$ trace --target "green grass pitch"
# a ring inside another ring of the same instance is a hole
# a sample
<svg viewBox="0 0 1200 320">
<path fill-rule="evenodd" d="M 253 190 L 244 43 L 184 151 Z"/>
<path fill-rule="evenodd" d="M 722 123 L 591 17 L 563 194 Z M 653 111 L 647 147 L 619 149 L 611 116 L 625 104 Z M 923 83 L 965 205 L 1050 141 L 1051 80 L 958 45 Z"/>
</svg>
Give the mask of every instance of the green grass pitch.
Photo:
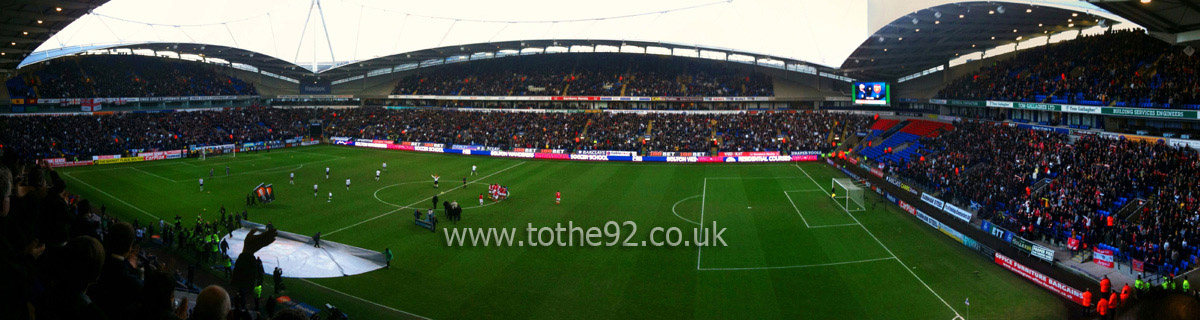
<svg viewBox="0 0 1200 320">
<path fill-rule="evenodd" d="M 960 316 L 971 319 L 1064 318 L 1067 306 L 1057 297 L 1010 273 L 888 204 L 870 205 L 879 197 L 867 191 L 867 211 L 849 214 L 827 195 L 831 178 L 845 178 L 825 163 L 735 164 L 585 163 L 422 153 L 329 146 L 315 146 L 227 156 L 60 169 L 72 190 L 126 220 L 170 220 L 178 213 L 190 225 L 198 214 L 213 220 L 220 205 L 240 213 L 247 193 L 260 182 L 275 184 L 277 202 L 249 209 L 252 222 L 273 222 L 278 229 L 303 234 L 323 233 L 323 239 L 379 251 L 390 247 L 396 257 L 392 267 L 350 277 L 306 280 L 287 279 L 290 296 L 312 304 L 333 303 L 357 319 L 410 318 L 581 318 L 950 319 Z M 518 240 L 526 240 L 524 228 L 563 225 L 602 227 L 609 221 L 637 223 L 634 242 L 648 239 L 651 227 L 679 227 L 687 240 L 698 223 L 724 228 L 725 247 L 615 247 L 448 246 L 441 230 L 435 234 L 412 225 L 412 207 L 427 208 L 434 193 L 444 200 L 456 200 L 465 208 L 462 221 L 455 225 L 443 219 L 442 228 L 518 228 Z M 479 207 L 477 198 L 491 182 L 509 186 L 511 199 Z M 389 170 L 376 182 L 373 174 L 385 161 Z M 432 188 L 432 174 L 442 176 L 440 189 Z M 554 204 L 554 192 L 562 191 L 563 204 Z M 199 191 L 198 178 L 206 178 L 205 191 Z M 320 195 L 313 197 L 312 184 L 320 184 Z M 296 185 L 288 184 L 288 174 L 295 172 Z M 478 175 L 469 176 L 470 166 L 478 166 Z M 324 179 L 324 168 L 332 168 L 332 177 Z M 344 179 L 352 179 L 351 190 L 345 190 Z M 461 187 L 464 176 L 471 184 Z"/>
</svg>

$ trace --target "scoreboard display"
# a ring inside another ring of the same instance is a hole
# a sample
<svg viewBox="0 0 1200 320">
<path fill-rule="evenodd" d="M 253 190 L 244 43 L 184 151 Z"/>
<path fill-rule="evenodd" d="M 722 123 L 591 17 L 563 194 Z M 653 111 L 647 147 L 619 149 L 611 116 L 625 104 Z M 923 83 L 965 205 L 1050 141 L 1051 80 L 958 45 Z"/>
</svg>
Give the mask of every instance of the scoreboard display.
<svg viewBox="0 0 1200 320">
<path fill-rule="evenodd" d="M 867 105 L 890 106 L 890 86 L 884 82 L 853 82 L 852 95 L 854 104 L 859 105 Z"/>
</svg>

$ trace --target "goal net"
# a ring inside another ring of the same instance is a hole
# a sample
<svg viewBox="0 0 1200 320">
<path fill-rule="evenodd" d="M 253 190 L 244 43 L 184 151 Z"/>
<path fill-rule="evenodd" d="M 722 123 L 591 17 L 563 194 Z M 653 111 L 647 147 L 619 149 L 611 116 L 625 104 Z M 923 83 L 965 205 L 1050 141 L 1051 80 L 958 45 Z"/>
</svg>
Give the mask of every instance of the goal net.
<svg viewBox="0 0 1200 320">
<path fill-rule="evenodd" d="M 852 179 L 844 178 L 833 178 L 831 185 L 831 193 L 835 202 L 849 212 L 856 212 L 865 210 L 863 199 L 863 189 L 855 184 Z"/>
</svg>

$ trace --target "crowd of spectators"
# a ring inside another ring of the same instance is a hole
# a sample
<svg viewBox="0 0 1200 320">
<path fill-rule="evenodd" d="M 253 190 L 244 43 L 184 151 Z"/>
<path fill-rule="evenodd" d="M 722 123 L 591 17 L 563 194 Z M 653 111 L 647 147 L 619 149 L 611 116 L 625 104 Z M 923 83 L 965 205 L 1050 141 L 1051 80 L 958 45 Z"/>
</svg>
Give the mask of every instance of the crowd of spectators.
<svg viewBox="0 0 1200 320">
<path fill-rule="evenodd" d="M 338 112 L 337 117 L 327 116 L 326 135 L 362 138 L 467 145 L 479 145 L 504 149 L 519 148 L 537 148 L 575 150 L 671 151 L 689 152 L 728 151 L 827 151 L 832 145 L 825 142 L 830 132 L 840 125 L 863 129 L 869 120 L 866 116 L 835 113 L 799 113 L 781 112 L 697 114 L 643 112 L 639 113 L 481 112 L 428 109 L 424 110 L 388 110 L 377 108 L 360 108 Z"/>
<path fill-rule="evenodd" d="M 1019 51 L 1012 58 L 994 62 L 976 72 L 953 81 L 938 93 L 938 98 L 1068 103 L 1092 105 L 1112 105 L 1137 107 L 1184 108 L 1200 108 L 1200 76 L 1197 69 L 1200 64 L 1200 57 L 1184 53 L 1183 47 L 1175 47 L 1140 31 L 1112 31 L 1096 35 L 1080 37 L 1076 39 Z"/>
<path fill-rule="evenodd" d="M 1073 141 L 1063 133 L 1024 129 L 999 123 L 966 121 L 954 124 L 956 129 L 937 137 L 923 139 L 921 144 L 934 151 L 902 164 L 893 164 L 890 170 L 931 191 L 941 194 L 943 199 L 980 209 L 978 216 L 1030 239 L 1053 239 L 1065 244 L 1070 239 L 1078 240 L 1079 249 L 1088 249 L 1101 244 L 1117 248 L 1119 258 L 1140 260 L 1164 274 L 1178 274 L 1196 266 L 1197 245 L 1200 241 L 1200 168 L 1200 156 L 1195 149 L 1168 145 L 1164 143 L 1110 138 L 1097 135 L 1084 135 Z"/>
<path fill-rule="evenodd" d="M 0 134 L 0 141 L 8 142 L 19 141 L 24 143 L 10 145 L 20 153 L 36 159 L 64 157 L 70 159 L 77 158 L 87 158 L 92 155 L 127 154 L 130 150 L 147 149 L 172 150 L 181 149 L 191 145 L 207 145 L 232 143 L 240 141 L 262 141 L 281 140 L 303 135 L 312 112 L 304 109 L 291 110 L 267 108 L 242 108 L 221 111 L 148 113 L 117 113 L 106 115 L 48 115 L 0 117 L 0 127 L 6 128 Z"/>
<path fill-rule="evenodd" d="M 505 149 L 533 148 L 576 150 L 669 151 L 701 152 L 718 151 L 827 151 L 832 145 L 827 143 L 830 131 L 845 127 L 862 128 L 869 120 L 864 116 L 836 113 L 808 113 L 774 112 L 706 114 L 702 113 L 612 112 L 595 113 L 573 112 L 510 112 L 460 111 L 445 109 L 416 109 L 394 110 L 372 107 L 344 109 L 257 108 L 188 112 L 142 113 L 118 113 L 106 115 L 43 115 L 0 118 L 0 126 L 8 129 L 0 133 L 0 141 L 26 141 L 30 143 L 11 144 L 17 151 L 33 159 L 59 158 L 88 160 L 92 155 L 131 154 L 141 150 L 175 150 L 195 146 L 264 141 L 278 141 L 306 135 L 312 122 L 323 123 L 324 136 L 331 136 L 483 146 Z"/>
<path fill-rule="evenodd" d="M 84 55 L 46 61 L 37 71 L 20 74 L 6 81 L 10 94 L 14 98 L 95 98 L 241 95 L 257 95 L 254 85 L 243 80 L 216 72 L 213 68 L 224 68 L 204 63 L 134 55 Z"/>
<path fill-rule="evenodd" d="M 773 96 L 774 88 L 769 76 L 724 65 L 718 62 L 683 58 L 620 54 L 555 54 L 549 55 L 510 57 L 455 63 L 422 70 L 399 81 L 393 94 L 430 95 L 531 96 L 590 95 L 614 96 Z"/>
</svg>

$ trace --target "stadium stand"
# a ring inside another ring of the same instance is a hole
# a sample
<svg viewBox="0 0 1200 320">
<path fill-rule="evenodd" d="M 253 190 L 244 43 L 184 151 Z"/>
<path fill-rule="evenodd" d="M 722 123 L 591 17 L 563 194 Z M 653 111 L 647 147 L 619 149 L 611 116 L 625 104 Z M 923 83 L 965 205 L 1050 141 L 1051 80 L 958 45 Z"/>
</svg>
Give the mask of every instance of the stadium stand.
<svg viewBox="0 0 1200 320">
<path fill-rule="evenodd" d="M 581 95 L 622 96 L 772 96 L 774 91 L 771 79 L 765 75 L 746 71 L 702 60 L 634 55 L 608 54 L 562 54 L 549 56 L 527 57 L 511 57 L 459 63 L 428 69 L 401 79 L 392 94 L 414 95 L 541 96 Z"/>
<path fill-rule="evenodd" d="M 1196 267 L 1200 226 L 1200 199 L 1197 195 L 1200 187 L 1194 178 L 1200 173 L 1200 155 L 1193 149 L 1168 146 L 1164 144 L 1086 135 L 1073 142 L 1063 133 L 1023 129 L 1000 123 L 976 121 L 955 122 L 954 129 L 940 135 L 928 135 L 919 141 L 927 153 L 907 155 L 907 161 L 887 156 L 880 160 L 891 164 L 888 170 L 927 190 L 938 193 L 956 203 L 979 209 L 979 216 L 1029 239 L 1050 239 L 1063 243 L 1072 238 L 1079 241 L 1081 248 L 1111 248 L 1120 261 L 1135 259 L 1145 262 L 1146 268 L 1167 275 L 1177 275 Z M 1122 211 L 1125 206 L 1135 202 L 1142 207 Z M 864 149 L 862 155 L 879 157 L 877 152 Z"/>
<path fill-rule="evenodd" d="M 1200 78 L 1197 74 L 1200 56 L 1188 55 L 1166 43 L 1140 31 L 1114 31 L 1020 51 L 1013 58 L 996 62 L 992 65 L 953 81 L 936 95 L 942 98 L 1036 102 L 1106 106 L 1170 108 L 1200 110 Z"/>
<path fill-rule="evenodd" d="M 13 129 L 0 133 L 0 141 L 27 141 L 13 146 L 20 153 L 34 159 L 65 157 L 69 159 L 86 158 L 93 155 L 126 154 L 131 150 L 178 149 L 194 145 L 213 145 L 247 141 L 281 140 L 306 135 L 309 120 L 326 121 L 325 134 L 332 136 L 490 146 L 500 148 L 542 148 L 576 150 L 681 151 L 762 151 L 829 151 L 823 133 L 839 127 L 856 131 L 866 126 L 868 118 L 860 115 L 825 113 L 771 113 L 706 115 L 688 114 L 471 112 L 436 109 L 410 110 L 389 110 L 382 108 L 359 108 L 347 110 L 259 108 L 245 108 L 223 111 L 150 113 L 121 113 L 93 116 L 41 116 L 0 117 L 0 126 Z"/>
<path fill-rule="evenodd" d="M 260 141 L 279 140 L 304 135 L 305 121 L 312 119 L 312 115 L 301 111 L 265 108 L 246 108 L 226 111 L 147 113 L 117 113 L 109 115 L 87 116 L 58 116 L 48 115 L 13 117 L 0 117 L 0 125 L 8 129 L 0 133 L 0 141 L 5 141 L 19 153 L 33 159 L 64 157 L 69 158 L 87 158 L 93 155 L 122 154 L 135 149 L 181 149 L 190 145 L 224 144 L 242 141 Z"/>
<path fill-rule="evenodd" d="M 241 95 L 257 95 L 254 85 L 240 79 L 220 74 L 211 69 L 216 67 L 197 62 L 132 55 L 85 55 L 54 60 L 43 64 L 39 70 L 7 79 L 5 83 L 13 99 L 38 98 L 90 98 Z"/>
</svg>

